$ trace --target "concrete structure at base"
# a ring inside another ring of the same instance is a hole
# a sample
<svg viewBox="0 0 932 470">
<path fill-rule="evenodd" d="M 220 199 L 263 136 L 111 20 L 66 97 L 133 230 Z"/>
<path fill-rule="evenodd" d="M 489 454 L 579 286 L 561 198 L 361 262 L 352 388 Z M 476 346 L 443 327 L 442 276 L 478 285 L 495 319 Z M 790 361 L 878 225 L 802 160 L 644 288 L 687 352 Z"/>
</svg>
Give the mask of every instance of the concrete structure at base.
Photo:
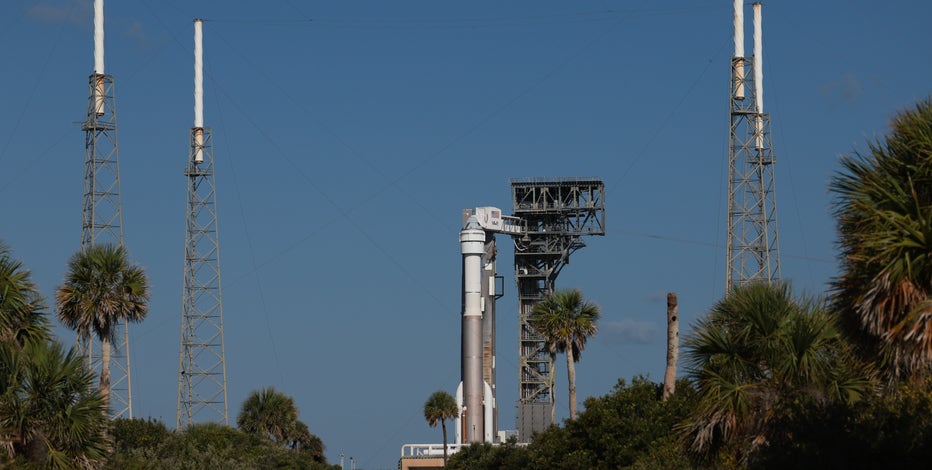
<svg viewBox="0 0 932 470">
<path fill-rule="evenodd" d="M 443 468 L 443 444 L 405 444 L 402 448 L 401 456 L 398 467 L 401 470 L 415 469 L 428 470 L 438 470 Z M 463 446 L 459 444 L 448 444 L 447 449 L 448 457 L 460 450 Z"/>
<path fill-rule="evenodd" d="M 401 456 L 398 465 L 399 470 L 418 469 L 443 469 L 443 444 L 406 444 L 402 447 Z M 466 446 L 459 444 L 447 444 L 447 450 L 448 458 Z M 492 445 L 500 445 L 496 443 Z"/>
</svg>

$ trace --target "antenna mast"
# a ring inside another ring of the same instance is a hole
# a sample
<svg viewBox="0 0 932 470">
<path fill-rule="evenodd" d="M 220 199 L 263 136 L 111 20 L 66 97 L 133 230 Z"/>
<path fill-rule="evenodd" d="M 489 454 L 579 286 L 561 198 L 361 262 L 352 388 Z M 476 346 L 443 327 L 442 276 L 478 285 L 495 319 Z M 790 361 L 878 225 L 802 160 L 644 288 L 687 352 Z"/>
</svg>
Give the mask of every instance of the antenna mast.
<svg viewBox="0 0 932 470">
<path fill-rule="evenodd" d="M 94 69 L 88 80 L 88 102 L 86 118 L 81 127 L 85 134 L 85 154 L 81 249 L 85 250 L 97 244 L 123 245 L 123 237 L 115 98 L 113 76 L 104 72 L 104 31 L 103 0 L 94 0 Z M 110 414 L 113 418 L 132 418 L 132 400 L 130 372 L 129 339 L 126 320 L 114 325 L 114 338 L 111 357 Z M 93 337 L 79 334 L 76 343 L 77 352 L 83 356 L 89 368 L 99 374 L 102 363 L 100 341 Z"/>
<path fill-rule="evenodd" d="M 754 46 L 752 58 L 744 57 L 744 41 L 743 0 L 734 0 L 735 53 L 731 62 L 729 153 L 728 178 L 729 182 L 726 254 L 726 294 L 734 287 L 754 282 L 771 282 L 780 278 L 780 261 L 778 243 L 774 173 L 775 156 L 773 151 L 770 128 L 770 117 L 763 109 L 763 89 L 761 3 L 753 3 Z M 750 88 L 753 98 L 746 101 L 746 92 Z M 752 65 L 752 76 L 748 77 L 748 63 Z"/>
<path fill-rule="evenodd" d="M 194 19 L 195 86 L 194 125 L 191 129 L 189 157 L 184 174 L 187 178 L 186 227 L 180 346 L 176 428 L 183 429 L 197 422 L 199 417 L 209 416 L 225 425 L 229 425 L 222 313 L 218 226 L 216 208 L 211 130 L 203 125 L 203 61 L 202 32 L 203 20 Z"/>
</svg>

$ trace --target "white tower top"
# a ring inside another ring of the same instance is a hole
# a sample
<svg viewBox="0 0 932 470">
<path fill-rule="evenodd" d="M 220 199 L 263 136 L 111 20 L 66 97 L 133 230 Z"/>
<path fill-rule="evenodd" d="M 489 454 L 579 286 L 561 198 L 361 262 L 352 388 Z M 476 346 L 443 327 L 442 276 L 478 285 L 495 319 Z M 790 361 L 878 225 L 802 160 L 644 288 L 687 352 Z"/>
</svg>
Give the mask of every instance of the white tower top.
<svg viewBox="0 0 932 470">
<path fill-rule="evenodd" d="M 753 65 L 755 85 L 756 107 L 757 113 L 763 113 L 763 94 L 762 39 L 761 10 L 761 3 L 757 2 L 753 4 L 754 18 L 753 16 L 754 36 L 754 58 Z"/>
<path fill-rule="evenodd" d="M 734 0 L 734 57 L 744 57 L 745 52 L 744 49 L 744 25 L 743 0 Z"/>
<path fill-rule="evenodd" d="M 104 74 L 104 25 L 103 0 L 95 0 L 94 5 L 94 56 L 95 60 L 94 71 L 95 74 Z"/>
<path fill-rule="evenodd" d="M 203 112 L 203 59 L 202 34 L 202 25 L 203 21 L 195 18 L 194 23 L 194 116 L 194 127 L 201 128 L 204 126 Z"/>
</svg>

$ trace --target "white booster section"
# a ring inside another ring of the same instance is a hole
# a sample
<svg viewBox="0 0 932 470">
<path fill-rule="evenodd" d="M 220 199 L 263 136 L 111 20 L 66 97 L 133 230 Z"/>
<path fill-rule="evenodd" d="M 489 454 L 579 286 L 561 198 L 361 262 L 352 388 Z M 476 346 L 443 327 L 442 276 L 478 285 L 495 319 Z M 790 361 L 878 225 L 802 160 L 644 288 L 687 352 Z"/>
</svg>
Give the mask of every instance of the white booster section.
<svg viewBox="0 0 932 470">
<path fill-rule="evenodd" d="M 492 425 L 495 406 L 495 400 L 493 396 L 491 386 L 486 382 L 484 382 L 484 398 L 485 402 L 484 411 L 484 442 L 494 443 L 494 431 Z M 463 439 L 463 423 L 462 421 L 463 415 L 462 410 L 454 420 L 455 434 L 454 444 L 464 444 Z M 463 410 L 463 384 L 461 381 L 457 388 L 455 396 L 456 402 L 459 409 Z"/>
<path fill-rule="evenodd" d="M 204 124 L 203 113 L 204 108 L 203 101 L 203 36 L 202 29 L 203 21 L 195 18 L 194 23 L 194 127 L 194 144 L 195 148 L 193 157 L 196 164 L 203 162 L 203 128 Z"/>
<path fill-rule="evenodd" d="M 94 71 L 95 74 L 104 74 L 104 21 L 103 0 L 95 0 L 94 5 L 94 56 L 95 60 Z"/>
<path fill-rule="evenodd" d="M 482 360 L 482 306 L 481 302 L 482 262 L 486 233 L 480 226 L 475 216 L 470 216 L 460 235 L 461 251 L 463 259 L 463 304 L 462 327 L 462 357 L 461 368 L 463 387 L 463 404 L 465 408 L 465 430 L 464 443 L 482 442 L 484 431 Z"/>
<path fill-rule="evenodd" d="M 757 2 L 753 4 L 754 48 L 754 58 L 753 62 L 755 94 L 755 101 L 756 111 L 758 114 L 755 118 L 755 149 L 762 150 L 764 146 L 763 137 L 763 118 L 759 115 L 763 112 L 763 69 L 762 46 L 762 34 L 761 3 Z"/>
<path fill-rule="evenodd" d="M 745 70 L 744 69 L 744 27 L 743 0 L 734 0 L 734 14 L 733 18 L 734 28 L 734 57 L 737 59 L 734 64 L 735 84 L 736 82 L 735 99 L 743 100 L 745 96 L 744 79 Z"/>
</svg>

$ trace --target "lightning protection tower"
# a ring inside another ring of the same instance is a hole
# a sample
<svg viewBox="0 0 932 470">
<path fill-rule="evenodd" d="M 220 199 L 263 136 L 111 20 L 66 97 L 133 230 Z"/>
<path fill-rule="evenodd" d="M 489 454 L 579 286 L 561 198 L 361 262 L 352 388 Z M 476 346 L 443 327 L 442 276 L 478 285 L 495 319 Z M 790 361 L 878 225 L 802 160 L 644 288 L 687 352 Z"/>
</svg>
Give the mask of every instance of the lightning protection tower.
<svg viewBox="0 0 932 470">
<path fill-rule="evenodd" d="M 534 432 L 542 432 L 554 421 L 555 415 L 553 390 L 554 380 L 554 365 L 543 337 L 529 323 L 529 318 L 535 306 L 548 294 L 553 292 L 557 276 L 568 262 L 571 254 L 585 246 L 581 236 L 605 234 L 604 184 L 601 180 L 589 178 L 565 178 L 561 179 L 533 179 L 511 180 L 514 215 L 526 223 L 527 231 L 519 236 L 513 236 L 515 247 L 515 265 L 519 302 L 519 373 L 518 438 L 520 442 L 529 442 Z"/>
<path fill-rule="evenodd" d="M 195 119 L 190 136 L 190 151 L 185 173 L 187 180 L 186 225 L 182 310 L 176 427 L 181 429 L 204 419 L 228 424 L 227 390 L 223 331 L 218 228 L 213 167 L 214 161 L 210 129 L 203 126 L 203 85 L 202 20 L 194 19 L 195 89 Z"/>
<path fill-rule="evenodd" d="M 115 98 L 113 76 L 104 72 L 104 47 L 103 0 L 94 0 L 94 71 L 89 77 L 87 114 L 82 126 L 85 136 L 84 190 L 83 197 L 81 250 L 85 250 L 96 244 L 106 244 L 123 245 L 123 237 Z M 121 321 L 114 328 L 114 338 L 111 356 L 110 415 L 115 418 L 132 418 L 132 404 L 129 337 L 126 321 Z M 92 333 L 78 333 L 76 346 L 79 354 L 83 356 L 90 369 L 99 374 L 101 366 L 101 344 Z"/>
<path fill-rule="evenodd" d="M 754 49 L 752 58 L 744 57 L 744 41 L 743 0 L 734 0 L 734 39 L 735 51 L 731 64 L 728 194 L 728 212 L 726 254 L 726 293 L 736 286 L 754 282 L 770 282 L 780 278 L 780 262 L 778 244 L 774 174 L 775 157 L 772 146 L 769 114 L 763 112 L 761 3 L 754 3 Z M 750 65 L 752 76 L 747 74 Z M 746 96 L 749 89 L 752 96 Z"/>
</svg>

